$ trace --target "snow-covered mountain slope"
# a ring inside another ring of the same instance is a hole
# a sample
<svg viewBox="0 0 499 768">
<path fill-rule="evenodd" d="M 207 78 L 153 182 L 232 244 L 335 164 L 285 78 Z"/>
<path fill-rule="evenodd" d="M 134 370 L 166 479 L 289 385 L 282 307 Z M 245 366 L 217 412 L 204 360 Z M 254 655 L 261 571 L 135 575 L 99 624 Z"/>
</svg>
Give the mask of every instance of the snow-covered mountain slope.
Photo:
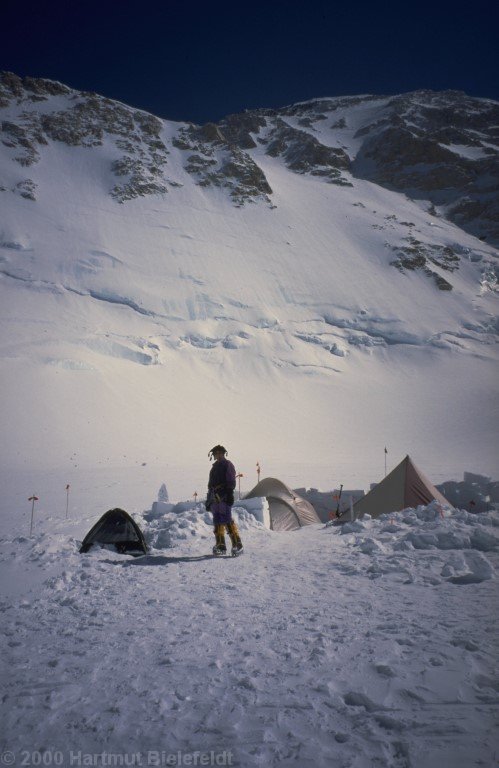
<svg viewBox="0 0 499 768">
<path fill-rule="evenodd" d="M 496 474 L 497 251 L 493 246 L 497 195 L 491 179 L 497 156 L 497 103 L 453 93 L 323 99 L 277 111 L 257 110 L 201 127 L 165 121 L 93 94 L 78 93 L 58 83 L 3 74 L 0 79 L 0 308 L 3 331 L 0 353 L 2 377 L 2 471 L 38 479 L 37 471 L 64 469 L 64 483 L 98 468 L 113 467 L 138 486 L 141 467 L 151 483 L 166 479 L 175 495 L 184 497 L 205 485 L 205 453 L 216 441 L 227 444 L 239 469 L 249 475 L 259 459 L 265 474 L 281 476 L 288 484 L 330 487 L 343 481 L 357 488 L 380 477 L 385 444 L 396 462 L 409 451 L 436 483 L 460 475 L 464 468 Z M 468 217 L 480 197 L 482 212 Z"/>
<path fill-rule="evenodd" d="M 212 750 L 218 757 L 217 765 L 322 767 L 457 768 L 494 764 L 497 702 L 496 635 L 497 614 L 493 610 L 498 562 L 498 513 L 477 515 L 455 510 L 444 513 L 432 506 L 334 528 L 315 525 L 292 532 L 270 532 L 243 510 L 235 511 L 247 552 L 241 558 L 212 559 L 208 553 L 212 543 L 211 515 L 201 508 L 138 518 L 152 548 L 148 555 L 137 559 L 100 549 L 79 556 L 77 548 L 96 516 L 65 520 L 63 515 L 36 516 L 33 539 L 12 531 L 1 540 L 0 573 L 6 587 L 1 604 L 1 656 L 4 661 L 1 746 L 5 764 L 13 754 L 17 765 L 25 754 L 55 765 L 172 765 L 178 750 L 192 757 L 181 764 L 207 764 Z"/>
</svg>

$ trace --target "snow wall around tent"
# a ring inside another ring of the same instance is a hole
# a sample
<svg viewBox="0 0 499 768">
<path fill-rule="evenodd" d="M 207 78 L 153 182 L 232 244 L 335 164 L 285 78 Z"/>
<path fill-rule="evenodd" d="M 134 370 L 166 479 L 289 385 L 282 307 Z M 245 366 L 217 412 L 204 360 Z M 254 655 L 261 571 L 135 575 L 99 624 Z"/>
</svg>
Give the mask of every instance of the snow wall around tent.
<svg viewBox="0 0 499 768">
<path fill-rule="evenodd" d="M 234 503 L 234 508 L 243 508 L 248 512 L 267 528 L 271 528 L 269 504 L 265 497 L 256 497 L 248 499 L 236 499 Z M 152 503 L 151 510 L 146 512 L 145 515 L 148 520 L 160 518 L 169 513 L 181 513 L 188 510 L 199 510 L 200 502 L 189 502 L 170 503 L 157 500 Z"/>
<path fill-rule="evenodd" d="M 234 506 L 243 508 L 251 514 L 269 530 L 271 527 L 269 504 L 265 497 L 255 497 L 248 499 L 236 500 Z"/>
</svg>

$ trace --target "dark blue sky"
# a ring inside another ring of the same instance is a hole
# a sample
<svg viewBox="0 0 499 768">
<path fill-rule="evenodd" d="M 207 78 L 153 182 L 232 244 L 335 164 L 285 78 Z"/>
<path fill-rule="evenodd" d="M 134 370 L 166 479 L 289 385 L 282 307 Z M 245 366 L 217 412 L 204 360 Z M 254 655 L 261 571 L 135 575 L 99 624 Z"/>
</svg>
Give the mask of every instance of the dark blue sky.
<svg viewBox="0 0 499 768">
<path fill-rule="evenodd" d="M 412 4 L 405 1 L 365 2 L 313 0 L 242 0 L 135 2 L 41 1 L 7 4 L 2 9 L 2 38 L 0 46 L 0 67 L 24 75 L 54 78 L 80 90 L 92 90 L 170 119 L 204 122 L 247 108 L 279 106 L 315 97 L 365 93 L 392 94 L 421 88 L 465 90 L 470 95 L 499 99 L 499 62 L 498 15 L 493 2 L 450 3 L 445 0 Z"/>
</svg>

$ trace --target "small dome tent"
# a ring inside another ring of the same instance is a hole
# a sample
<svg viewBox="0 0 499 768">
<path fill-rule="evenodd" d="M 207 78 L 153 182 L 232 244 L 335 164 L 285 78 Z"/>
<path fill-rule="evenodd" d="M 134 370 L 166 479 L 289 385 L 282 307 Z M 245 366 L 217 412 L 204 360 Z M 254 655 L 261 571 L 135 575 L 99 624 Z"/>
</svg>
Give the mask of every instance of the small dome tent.
<svg viewBox="0 0 499 768">
<path fill-rule="evenodd" d="M 80 553 L 88 552 L 93 544 L 108 545 L 114 545 L 117 552 L 137 555 L 146 554 L 147 546 L 143 534 L 136 522 L 122 509 L 116 508 L 106 512 L 90 530 L 85 537 L 80 548 Z"/>
<path fill-rule="evenodd" d="M 270 528 L 277 531 L 288 530 L 294 530 L 306 525 L 320 522 L 318 515 L 310 503 L 296 494 L 280 480 L 271 477 L 261 480 L 244 498 L 266 497 L 269 505 L 270 521 Z"/>
<path fill-rule="evenodd" d="M 400 464 L 396 467 L 378 484 L 368 493 L 356 502 L 353 508 L 355 519 L 365 514 L 369 514 L 372 518 L 378 518 L 381 514 L 395 512 L 410 507 L 416 507 L 420 505 L 427 505 L 436 500 L 443 505 L 450 506 L 445 498 L 416 466 L 408 454 Z M 348 511 L 342 517 L 348 519 Z"/>
</svg>

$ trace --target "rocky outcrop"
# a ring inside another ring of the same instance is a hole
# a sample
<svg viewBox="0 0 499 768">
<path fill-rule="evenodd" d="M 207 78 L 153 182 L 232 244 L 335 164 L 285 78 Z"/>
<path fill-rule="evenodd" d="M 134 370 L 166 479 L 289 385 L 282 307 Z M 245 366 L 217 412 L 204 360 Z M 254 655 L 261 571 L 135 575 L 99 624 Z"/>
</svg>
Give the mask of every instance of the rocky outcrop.
<svg viewBox="0 0 499 768">
<path fill-rule="evenodd" d="M 460 227 L 476 236 L 493 244 L 499 245 L 499 189 L 496 191 L 492 190 L 483 195 L 470 193 L 447 207 L 446 216 Z"/>
<path fill-rule="evenodd" d="M 258 110 L 229 116 L 216 125 L 209 123 L 201 127 L 191 126 L 180 131 L 173 143 L 179 150 L 194 150 L 196 154 L 189 157 L 185 166 L 189 173 L 198 174 L 202 185 L 226 186 L 230 178 L 234 198 L 240 204 L 246 200 L 271 194 L 271 189 L 263 173 L 247 152 L 260 144 L 266 146 L 266 154 L 273 157 L 282 157 L 288 168 L 297 174 L 308 174 L 323 178 L 327 182 L 342 185 L 352 185 L 341 172 L 349 169 L 350 160 L 343 149 L 326 146 L 308 132 L 292 127 L 270 110 Z M 213 158 L 215 148 L 224 149 L 226 157 L 220 166 Z M 314 109 L 314 119 L 325 119 L 324 115 L 318 116 Z M 234 184 L 240 188 L 238 193 Z M 310 116 L 305 121 L 312 120 Z"/>
<path fill-rule="evenodd" d="M 3 145 L 13 150 L 13 159 L 24 167 L 38 162 L 40 155 L 40 147 L 50 141 L 63 143 L 69 146 L 89 148 L 101 147 L 106 139 L 113 141 L 116 147 L 123 153 L 120 159 L 113 162 L 110 170 L 120 179 L 110 190 L 110 194 L 119 202 L 149 194 L 164 193 L 168 190 L 163 178 L 163 168 L 167 162 L 168 149 L 161 139 L 162 121 L 152 115 L 133 109 L 92 93 L 78 93 L 58 83 L 30 78 L 22 79 L 11 73 L 1 73 L 0 78 L 0 106 L 17 106 L 21 108 L 15 124 L 12 120 L 2 120 L 0 139 Z M 29 105 L 34 101 L 46 101 L 52 96 L 66 96 L 68 101 L 66 107 L 41 112 Z"/>
<path fill-rule="evenodd" d="M 324 120 L 332 113 L 336 111 L 345 109 L 366 103 L 367 102 L 380 100 L 382 97 L 378 95 L 364 95 L 360 96 L 348 96 L 324 99 L 316 99 L 290 105 L 279 110 L 279 114 L 291 117 L 304 117 L 309 118 L 313 122 Z"/>
<path fill-rule="evenodd" d="M 220 128 L 228 143 L 235 145 L 240 148 L 245 150 L 254 148 L 258 145 L 251 134 L 258 135 L 261 129 L 266 127 L 267 123 L 265 118 L 261 111 L 258 110 L 250 112 L 248 111 L 241 114 L 236 114 L 230 115 L 220 122 Z"/>
<path fill-rule="evenodd" d="M 220 127 L 210 123 L 201 127 L 191 126 L 180 128 L 172 142 L 175 147 L 185 153 L 185 170 L 194 177 L 199 185 L 205 187 L 218 187 L 227 189 L 235 205 L 240 206 L 248 202 L 263 200 L 270 204 L 269 196 L 272 190 L 263 172 L 246 151 L 229 141 Z"/>
<path fill-rule="evenodd" d="M 249 110 L 203 126 L 187 125 L 179 128 L 171 142 L 182 154 L 183 167 L 199 186 L 225 189 L 236 206 L 258 201 L 271 205 L 272 190 L 258 159 L 262 152 L 283 162 L 292 173 L 311 176 L 337 186 L 351 186 L 356 176 L 403 193 L 413 199 L 427 201 L 429 213 L 447 218 L 474 235 L 493 244 L 499 243 L 499 103 L 490 100 L 471 98 L 460 92 L 419 91 L 394 97 L 368 95 L 311 100 L 281 108 Z M 49 141 L 99 151 L 106 145 L 106 160 L 115 179 L 108 191 L 119 204 L 143 195 L 162 194 L 182 184 L 166 177 L 169 150 L 163 133 L 164 123 L 156 117 L 92 93 L 82 93 L 50 80 L 19 77 L 5 72 L 0 75 L 0 142 L 13 161 L 25 169 L 36 164 Z M 411 254 L 402 253 L 399 267 L 405 269 Z M 0 181 L 1 189 L 12 189 L 12 182 Z M 117 150 L 109 161 L 109 143 Z"/>
<path fill-rule="evenodd" d="M 415 199 L 426 199 L 438 207 L 441 213 L 472 234 L 499 243 L 499 144 L 498 140 L 499 104 L 489 100 L 471 98 L 460 92 L 451 91 L 438 93 L 426 91 L 421 91 L 396 97 L 389 101 L 381 118 L 357 131 L 357 138 L 365 139 L 352 167 L 353 174 L 406 194 Z"/>
<path fill-rule="evenodd" d="M 37 184 L 31 179 L 25 179 L 17 184 L 13 190 L 15 193 L 28 200 L 36 201 L 36 194 Z"/>
<path fill-rule="evenodd" d="M 0 140 L 3 145 L 15 151 L 14 160 L 23 166 L 28 166 L 36 163 L 39 159 L 39 153 L 37 145 L 46 144 L 48 143 L 40 128 L 37 120 L 30 119 L 30 116 L 25 114 L 17 124 L 10 121 L 2 121 L 0 124 Z"/>
<path fill-rule="evenodd" d="M 430 267 L 434 265 L 451 273 L 459 268 L 460 258 L 456 250 L 449 246 L 424 243 L 411 236 L 404 239 L 408 244 L 393 249 L 398 257 L 390 263 L 402 272 L 420 270 L 425 274 L 433 279 L 439 289 L 447 291 L 452 290 L 452 285 L 441 275 Z"/>
<path fill-rule="evenodd" d="M 0 72 L 0 107 L 6 107 L 13 101 L 18 103 L 29 101 L 33 102 L 47 100 L 50 96 L 65 95 L 70 95 L 74 93 L 70 88 L 58 82 L 41 78 L 34 78 L 28 77 L 22 78 L 11 72 Z"/>
<path fill-rule="evenodd" d="M 347 186 L 352 186 L 350 182 L 342 175 L 341 171 L 350 169 L 350 159 L 343 149 L 330 147 L 321 143 L 313 136 L 305 131 L 293 128 L 281 119 L 276 119 L 275 127 L 267 141 L 267 154 L 273 157 L 283 157 L 287 166 L 293 171 L 297 173 L 323 177 L 331 183 Z"/>
</svg>

